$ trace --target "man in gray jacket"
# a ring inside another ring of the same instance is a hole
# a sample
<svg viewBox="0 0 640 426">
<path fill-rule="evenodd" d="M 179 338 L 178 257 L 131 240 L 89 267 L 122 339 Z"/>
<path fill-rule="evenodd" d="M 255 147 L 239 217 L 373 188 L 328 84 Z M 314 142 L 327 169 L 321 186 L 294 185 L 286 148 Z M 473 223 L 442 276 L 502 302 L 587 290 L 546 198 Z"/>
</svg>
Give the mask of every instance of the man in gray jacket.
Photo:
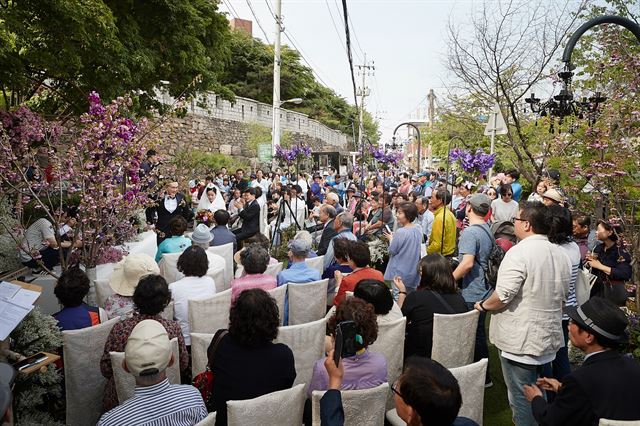
<svg viewBox="0 0 640 426">
<path fill-rule="evenodd" d="M 571 261 L 560 247 L 548 241 L 549 222 L 546 216 L 546 207 L 538 202 L 527 202 L 520 209 L 514 220 L 515 234 L 521 241 L 507 252 L 500 266 L 495 290 L 490 297 L 475 304 L 476 310 L 492 313 L 489 334 L 490 339 L 500 351 L 500 359 L 514 421 L 517 426 L 533 426 L 537 424 L 532 414 L 530 406 L 524 395 L 523 388 L 525 384 L 535 383 L 545 365 L 554 359 L 557 351 L 564 345 L 562 329 L 562 305 L 567 296 L 571 273 Z"/>
</svg>

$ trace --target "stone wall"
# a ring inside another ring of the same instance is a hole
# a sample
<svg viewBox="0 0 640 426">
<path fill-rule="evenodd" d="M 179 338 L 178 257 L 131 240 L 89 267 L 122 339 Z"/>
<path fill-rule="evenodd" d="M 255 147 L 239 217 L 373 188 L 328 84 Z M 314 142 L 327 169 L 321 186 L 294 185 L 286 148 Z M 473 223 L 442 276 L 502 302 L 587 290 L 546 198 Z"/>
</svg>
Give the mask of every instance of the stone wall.
<svg viewBox="0 0 640 426">
<path fill-rule="evenodd" d="M 171 118 L 166 120 L 154 131 L 153 138 L 157 140 L 159 150 L 165 154 L 171 156 L 184 150 L 195 150 L 228 155 L 240 160 L 245 160 L 253 164 L 256 160 L 256 143 L 270 143 L 270 129 L 255 123 L 247 123 L 194 114 L 189 114 L 183 118 Z M 346 147 L 331 145 L 321 139 L 301 133 L 285 130 L 284 138 L 291 144 L 299 144 L 311 147 L 314 152 L 327 152 L 344 151 Z M 258 127 L 260 132 L 255 132 Z"/>
</svg>

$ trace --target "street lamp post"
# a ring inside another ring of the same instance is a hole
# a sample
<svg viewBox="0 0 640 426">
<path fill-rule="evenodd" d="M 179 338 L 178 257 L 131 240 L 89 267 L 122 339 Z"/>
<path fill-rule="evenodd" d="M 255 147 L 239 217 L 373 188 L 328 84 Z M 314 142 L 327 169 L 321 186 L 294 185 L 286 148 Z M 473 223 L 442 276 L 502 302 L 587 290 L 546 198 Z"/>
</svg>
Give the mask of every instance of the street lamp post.
<svg viewBox="0 0 640 426">
<path fill-rule="evenodd" d="M 408 122 L 405 122 L 400 124 L 394 129 L 393 136 L 395 139 L 395 135 L 397 131 L 400 127 L 405 126 L 405 125 L 411 127 L 416 130 L 417 134 L 418 145 L 417 154 L 417 172 L 419 173 L 421 170 L 421 141 L 420 132 L 419 128 L 412 123 Z"/>
</svg>

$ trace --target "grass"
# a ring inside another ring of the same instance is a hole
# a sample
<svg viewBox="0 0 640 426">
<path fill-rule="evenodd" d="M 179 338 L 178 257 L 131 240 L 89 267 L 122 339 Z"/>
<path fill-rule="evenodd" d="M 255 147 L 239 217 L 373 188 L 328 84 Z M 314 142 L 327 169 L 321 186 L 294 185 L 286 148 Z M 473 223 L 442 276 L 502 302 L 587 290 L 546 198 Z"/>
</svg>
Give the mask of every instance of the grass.
<svg viewBox="0 0 640 426">
<path fill-rule="evenodd" d="M 490 426 L 508 426 L 513 425 L 512 417 L 512 413 L 508 403 L 507 390 L 504 381 L 500 365 L 498 350 L 494 345 L 488 342 L 489 348 L 489 367 L 492 380 L 494 385 L 492 387 L 485 390 L 483 424 Z M 487 336 L 490 320 L 489 315 L 486 322 Z"/>
</svg>

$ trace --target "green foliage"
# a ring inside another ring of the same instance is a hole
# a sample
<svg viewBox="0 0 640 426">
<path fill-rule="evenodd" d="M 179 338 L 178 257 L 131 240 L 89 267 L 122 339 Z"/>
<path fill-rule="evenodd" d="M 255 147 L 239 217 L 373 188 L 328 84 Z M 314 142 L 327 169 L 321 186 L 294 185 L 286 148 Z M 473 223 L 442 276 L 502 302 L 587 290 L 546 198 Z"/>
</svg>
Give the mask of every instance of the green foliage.
<svg viewBox="0 0 640 426">
<path fill-rule="evenodd" d="M 245 144 L 252 149 L 257 152 L 258 144 L 263 143 L 271 143 L 272 136 L 271 133 L 271 129 L 265 126 L 256 123 L 243 124 L 248 129 L 249 136 Z"/>
<path fill-rule="evenodd" d="M 229 57 L 227 20 L 217 9 L 217 3 L 206 0 L 159 0 L 151 2 L 133 2 L 126 0 L 107 0 L 84 1 L 54 0 L 50 1 L 27 0 L 10 2 L 9 7 L 0 9 L 0 84 L 6 104 L 17 105 L 29 100 L 31 106 L 48 113 L 83 110 L 86 105 L 86 96 L 92 90 L 96 90 L 109 100 L 128 92 L 140 93 L 138 100 L 143 109 L 158 104 L 147 95 L 160 85 L 160 81 L 169 81 L 167 88 L 171 95 L 192 95 L 200 91 L 212 89 L 229 96 L 230 92 L 221 86 L 217 77 Z"/>
<path fill-rule="evenodd" d="M 298 231 L 297 227 L 295 225 L 291 225 L 280 232 L 280 241 L 279 245 L 273 247 L 271 251 L 271 256 L 279 261 L 284 262 L 288 262 L 288 242 L 293 239 Z"/>
<path fill-rule="evenodd" d="M 248 162 L 227 155 L 186 149 L 178 152 L 173 156 L 169 165 L 168 169 L 178 180 L 184 184 L 189 180 L 196 178 L 202 179 L 207 175 L 215 174 L 220 168 L 225 167 L 229 170 L 234 170 L 238 168 L 249 168 Z"/>
<path fill-rule="evenodd" d="M 308 115 L 326 125 L 352 136 L 352 121 L 357 129 L 357 112 L 354 106 L 348 104 L 346 100 L 315 80 L 312 70 L 301 63 L 300 53 L 283 44 L 281 51 L 281 99 L 303 98 L 301 105 L 284 104 L 283 108 L 294 110 Z M 221 83 L 230 89 L 235 95 L 250 98 L 267 103 L 273 103 L 273 47 L 240 31 L 233 31 L 230 45 L 232 60 L 225 69 L 221 77 Z M 370 114 L 365 111 L 363 122 L 366 136 L 374 143 L 379 140 L 378 125 Z"/>
<path fill-rule="evenodd" d="M 52 413 L 60 413 L 63 409 L 63 402 L 61 389 L 62 377 L 58 369 L 51 364 L 44 373 L 26 375 L 20 374 L 17 379 L 14 393 L 15 397 L 16 424 L 40 424 L 53 425 L 60 424 L 52 417 Z M 62 334 L 57 325 L 57 321 L 50 316 L 43 313 L 37 307 L 32 310 L 11 334 L 14 341 L 12 350 L 25 356 L 30 356 L 41 351 L 56 352 L 62 345 Z"/>
</svg>

